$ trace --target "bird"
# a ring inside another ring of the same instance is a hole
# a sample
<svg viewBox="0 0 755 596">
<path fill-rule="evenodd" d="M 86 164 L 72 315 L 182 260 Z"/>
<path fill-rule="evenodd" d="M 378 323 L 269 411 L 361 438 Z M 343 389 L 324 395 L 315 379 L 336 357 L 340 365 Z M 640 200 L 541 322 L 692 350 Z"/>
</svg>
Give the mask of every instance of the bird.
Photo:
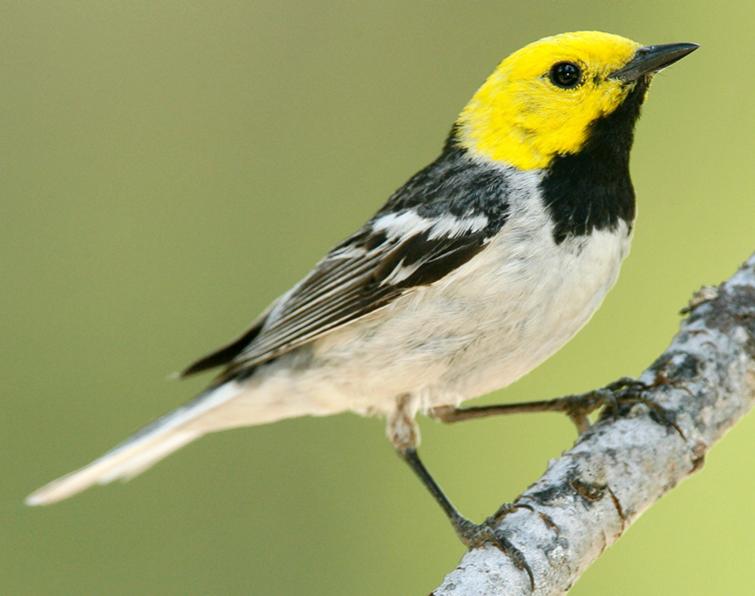
<svg viewBox="0 0 755 596">
<path fill-rule="evenodd" d="M 635 221 L 635 196 L 628 167 L 635 125 L 653 75 L 697 49 L 694 43 L 646 45 L 605 32 L 582 31 L 553 35 L 528 44 L 502 60 L 462 110 L 449 132 L 439 157 L 406 181 L 363 226 L 326 254 L 302 280 L 272 303 L 241 336 L 186 367 L 179 376 L 220 369 L 207 388 L 192 400 L 149 425 L 91 463 L 38 489 L 26 498 L 27 505 L 47 505 L 69 497 L 93 485 L 133 478 L 170 454 L 209 433 L 303 416 L 323 416 L 348 412 L 385 417 L 387 437 L 441 507 L 466 546 L 497 539 L 486 523 L 475 524 L 459 513 L 419 458 L 419 413 L 450 422 L 510 411 L 554 409 L 552 401 L 463 408 L 462 402 L 509 385 L 553 355 L 585 325 L 616 281 L 630 246 Z"/>
</svg>

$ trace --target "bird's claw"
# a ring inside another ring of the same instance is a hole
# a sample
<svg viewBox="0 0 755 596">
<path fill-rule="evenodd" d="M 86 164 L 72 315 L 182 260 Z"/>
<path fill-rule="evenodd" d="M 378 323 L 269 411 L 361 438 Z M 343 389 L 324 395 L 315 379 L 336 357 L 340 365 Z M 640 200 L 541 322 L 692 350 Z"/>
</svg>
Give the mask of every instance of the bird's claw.
<svg viewBox="0 0 755 596">
<path fill-rule="evenodd" d="M 470 549 L 479 548 L 486 545 L 491 545 L 497 548 L 512 561 L 516 568 L 527 573 L 531 589 L 534 591 L 534 575 L 522 552 L 495 528 L 497 522 L 514 509 L 512 505 L 504 505 L 492 516 L 480 524 L 476 524 L 466 519 L 459 520 L 455 525 L 458 534 L 462 542 Z"/>
<path fill-rule="evenodd" d="M 605 409 L 601 415 L 600 420 L 616 418 L 625 414 L 636 404 L 642 404 L 648 408 L 651 419 L 662 426 L 675 430 L 684 439 L 685 435 L 677 423 L 675 413 L 661 406 L 649 397 L 648 393 L 656 384 L 648 384 L 638 380 L 624 378 L 605 387 L 610 391 L 610 398 L 605 404 Z"/>
<path fill-rule="evenodd" d="M 571 418 L 580 433 L 585 432 L 590 426 L 588 415 L 599 408 L 604 408 L 599 420 L 614 419 L 626 414 L 635 405 L 639 403 L 645 405 L 650 411 L 651 418 L 656 422 L 674 430 L 684 437 L 683 433 L 677 423 L 674 413 L 657 404 L 648 395 L 649 390 L 655 386 L 636 379 L 624 377 L 601 388 L 583 394 L 568 396 L 560 399 L 560 409 Z"/>
</svg>

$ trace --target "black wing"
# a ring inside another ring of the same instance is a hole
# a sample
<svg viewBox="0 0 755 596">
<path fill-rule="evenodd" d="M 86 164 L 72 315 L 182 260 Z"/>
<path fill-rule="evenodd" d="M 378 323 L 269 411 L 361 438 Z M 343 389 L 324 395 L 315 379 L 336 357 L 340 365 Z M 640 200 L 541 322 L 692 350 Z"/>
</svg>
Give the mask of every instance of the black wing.
<svg viewBox="0 0 755 596">
<path fill-rule="evenodd" d="M 451 163 L 462 159 L 457 152 L 446 152 L 438 160 L 412 178 L 363 229 L 330 252 L 302 281 L 280 299 L 240 338 L 189 366 L 181 375 L 186 375 L 224 364 L 229 364 L 221 377 L 226 378 L 250 369 L 379 310 L 415 288 L 436 282 L 474 257 L 503 225 L 507 216 L 506 180 L 499 172 L 480 166 L 478 162 Z"/>
<path fill-rule="evenodd" d="M 231 362 L 230 366 L 223 376 L 263 363 L 380 309 L 414 288 L 434 283 L 476 255 L 485 245 L 491 235 L 489 226 L 478 229 L 467 227 L 466 232 L 439 235 L 431 228 L 412 234 L 390 237 L 384 232 L 367 228 L 334 250 L 314 268 L 312 272 L 279 301 L 240 338 L 196 362 L 182 372 L 183 376 Z M 463 229 L 464 223 L 462 219 L 456 226 Z M 482 221 L 478 218 L 474 223 L 479 227 Z"/>
</svg>

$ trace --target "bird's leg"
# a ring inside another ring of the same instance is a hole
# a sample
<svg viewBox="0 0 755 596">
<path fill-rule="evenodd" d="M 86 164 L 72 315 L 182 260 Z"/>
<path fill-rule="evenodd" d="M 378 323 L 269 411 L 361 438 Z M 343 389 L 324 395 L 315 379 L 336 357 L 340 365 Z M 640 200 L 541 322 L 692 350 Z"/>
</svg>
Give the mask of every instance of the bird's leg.
<svg viewBox="0 0 755 596">
<path fill-rule="evenodd" d="M 506 514 L 515 509 L 514 506 L 504 505 L 492 516 L 479 525 L 462 516 L 442 490 L 420 459 L 416 449 L 419 438 L 418 428 L 412 412 L 408 411 L 409 397 L 397 399 L 398 407 L 388 419 L 388 436 L 402 458 L 411 468 L 447 516 L 460 540 L 469 548 L 475 548 L 487 544 L 494 545 L 507 555 L 517 567 L 527 573 L 531 584 L 534 590 L 534 578 L 530 568 L 521 552 L 504 537 L 496 533 L 495 526 Z"/>
<path fill-rule="evenodd" d="M 470 541 L 477 528 L 475 524 L 461 515 L 445 494 L 424 465 L 419 457 L 415 448 L 407 448 L 398 450 L 401 457 L 408 464 L 442 509 L 452 524 L 457 534 L 464 543 L 471 547 Z"/>
<path fill-rule="evenodd" d="M 579 433 L 586 431 L 590 426 L 588 415 L 600 407 L 606 407 L 614 415 L 619 414 L 619 406 L 638 403 L 642 403 L 648 406 L 657 420 L 680 431 L 667 412 L 644 396 L 649 386 L 642 382 L 631 378 L 622 378 L 604 387 L 578 395 L 569 395 L 553 399 L 507 404 L 458 408 L 446 406 L 435 408 L 430 412 L 431 416 L 445 422 L 450 423 L 496 415 L 543 412 L 561 412 L 567 415 L 575 425 Z"/>
</svg>

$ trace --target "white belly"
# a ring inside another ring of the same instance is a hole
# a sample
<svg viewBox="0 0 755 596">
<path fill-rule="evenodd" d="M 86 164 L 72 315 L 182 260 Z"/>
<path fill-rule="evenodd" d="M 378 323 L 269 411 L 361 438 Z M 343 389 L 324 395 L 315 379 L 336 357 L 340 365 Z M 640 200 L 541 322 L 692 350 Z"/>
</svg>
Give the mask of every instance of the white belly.
<svg viewBox="0 0 755 596">
<path fill-rule="evenodd" d="M 479 270 L 460 286 L 468 297 L 470 310 L 476 296 L 486 296 L 484 301 L 477 300 L 478 318 L 478 336 L 456 357 L 438 385 L 445 386 L 464 399 L 485 393 L 508 385 L 536 367 L 563 346 L 591 317 L 617 279 L 621 264 L 628 251 L 630 238 L 628 228 L 622 223 L 617 231 L 595 231 L 589 236 L 564 241 L 560 246 L 554 244 L 547 229 L 526 239 L 526 231 L 521 230 L 518 238 L 515 230 L 503 235 L 484 257 L 486 262 L 480 265 Z"/>
<path fill-rule="evenodd" d="M 346 410 L 389 413 L 399 395 L 415 395 L 418 409 L 459 402 L 508 385 L 537 366 L 565 344 L 586 323 L 617 278 L 621 263 L 629 248 L 630 234 L 623 223 L 613 232 L 604 231 L 554 244 L 549 220 L 538 199 L 531 197 L 527 205 L 519 205 L 496 239 L 468 263 L 433 286 L 418 289 L 373 315 L 328 335 L 309 346 L 277 361 L 259 378 L 266 390 L 279 394 L 282 400 L 302 400 L 302 408 L 311 414 L 327 414 Z"/>
</svg>

